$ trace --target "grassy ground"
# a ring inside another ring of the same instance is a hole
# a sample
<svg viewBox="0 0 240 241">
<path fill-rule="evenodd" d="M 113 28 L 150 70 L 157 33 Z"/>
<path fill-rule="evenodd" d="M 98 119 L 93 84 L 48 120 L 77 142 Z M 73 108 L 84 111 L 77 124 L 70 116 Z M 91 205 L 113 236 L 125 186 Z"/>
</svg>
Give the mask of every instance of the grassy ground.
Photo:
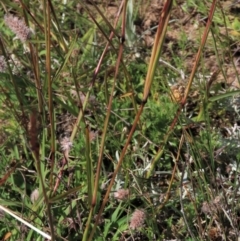
<svg viewBox="0 0 240 241">
<path fill-rule="evenodd" d="M 0 16 L 0 130 L 0 240 L 130 240 L 239 240 L 239 229 L 240 207 L 238 203 L 239 191 L 239 93 L 239 47 L 240 23 L 237 16 L 240 6 L 230 1 L 200 1 L 196 0 L 176 1 L 114 1 L 8 1 L 2 0 Z"/>
</svg>

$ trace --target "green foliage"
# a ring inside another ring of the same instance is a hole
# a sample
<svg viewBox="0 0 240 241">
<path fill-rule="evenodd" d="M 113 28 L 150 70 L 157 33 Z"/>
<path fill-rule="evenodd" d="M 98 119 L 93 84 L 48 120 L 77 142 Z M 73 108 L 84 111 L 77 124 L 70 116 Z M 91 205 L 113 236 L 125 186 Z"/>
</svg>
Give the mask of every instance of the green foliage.
<svg viewBox="0 0 240 241">
<path fill-rule="evenodd" d="M 155 143 L 159 143 L 163 139 L 164 135 L 166 132 L 169 125 L 174 117 L 174 113 L 175 114 L 177 109 L 177 105 L 173 103 L 172 102 L 169 97 L 170 96 L 162 96 L 157 100 L 151 100 L 150 98 L 146 106 L 145 111 L 142 116 L 143 128 L 143 132 L 149 139 Z"/>
<path fill-rule="evenodd" d="M 151 1 L 129 2 L 125 9 L 126 19 L 121 15 L 117 24 L 113 26 L 119 7 L 116 0 L 110 4 L 69 1 L 62 3 L 58 1 L 3 1 L 0 16 L 0 54 L 6 61 L 6 68 L 0 74 L 0 152 L 0 204 L 38 229 L 52 236 L 53 240 L 169 240 L 173 239 L 196 240 L 209 239 L 207 231 L 220 226 L 225 228 L 218 231 L 218 240 L 227 234 L 232 235 L 229 240 L 233 240 L 239 235 L 234 233 L 238 228 L 239 207 L 235 205 L 238 195 L 239 182 L 237 176 L 239 169 L 239 136 L 238 89 L 233 89 L 229 80 L 240 71 L 235 64 L 232 41 L 239 31 L 239 20 L 230 18 L 218 5 L 206 47 L 201 49 L 202 60 L 190 90 L 186 89 L 202 34 L 205 28 L 204 16 L 209 16 L 209 2 L 189 0 L 181 3 L 176 0 L 163 47 L 160 64 L 157 57 L 154 79 L 147 79 L 148 70 L 152 74 L 153 63 L 149 63 L 150 56 L 158 53 L 150 48 L 154 37 L 164 38 L 155 32 L 163 6 L 155 6 Z M 43 240 L 42 236 L 10 215 L 0 211 L 0 240 Z M 25 43 L 16 38 L 16 34 L 4 23 L 4 15 L 10 12 L 35 32 Z M 144 210 L 145 218 L 136 229 L 129 228 L 135 209 Z M 179 100 L 174 100 L 173 88 L 176 84 L 185 88 Z M 120 189 L 128 190 L 128 195 L 118 199 L 118 193 Z M 125 25 L 127 44 L 120 32 Z M 222 32 L 229 28 L 234 37 Z M 100 59 L 107 44 L 107 50 L 100 64 Z M 112 30 L 115 35 L 112 40 L 109 35 Z M 221 73 L 215 76 L 211 72 L 217 73 L 216 67 Z M 146 176 L 152 166 L 151 177 Z M 151 88 L 145 85 L 153 80 Z M 108 186 L 114 184 L 109 194 Z M 209 205 L 210 213 L 203 206 Z M 123 161 L 115 177 L 114 173 Z M 135 133 L 131 131 L 136 122 Z M 149 96 L 144 96 L 149 89 Z M 184 93 L 188 99 L 183 99 Z M 39 194 L 33 197 L 34 192 Z"/>
</svg>

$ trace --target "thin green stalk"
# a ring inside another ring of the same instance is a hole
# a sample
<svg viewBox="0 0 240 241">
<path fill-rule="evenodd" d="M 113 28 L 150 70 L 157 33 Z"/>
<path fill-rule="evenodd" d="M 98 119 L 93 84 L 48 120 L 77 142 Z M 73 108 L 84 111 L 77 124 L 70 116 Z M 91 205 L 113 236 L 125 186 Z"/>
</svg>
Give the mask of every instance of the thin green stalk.
<svg viewBox="0 0 240 241">
<path fill-rule="evenodd" d="M 90 87 L 85 97 L 84 102 L 82 105 L 82 108 L 80 108 L 78 116 L 73 128 L 70 139 L 70 140 L 72 143 L 74 139 L 76 134 L 79 127 L 79 124 L 84 115 L 84 112 L 86 108 L 88 101 L 90 95 L 91 87 Z"/>
<path fill-rule="evenodd" d="M 84 232 L 82 241 L 86 241 L 87 239 L 88 234 L 90 230 L 90 227 L 91 223 L 94 210 L 92 207 L 90 210 L 89 216 L 88 214 L 88 218 Z M 91 240 L 93 239 L 89 239 L 87 240 Z"/>
<path fill-rule="evenodd" d="M 32 65 L 32 69 L 34 74 L 34 78 L 37 95 L 38 101 L 38 109 L 39 113 L 43 114 L 43 99 L 41 83 L 40 79 L 39 60 L 38 44 L 37 43 L 34 47 L 33 45 L 30 41 L 29 43 L 29 46 L 31 58 L 30 64 Z M 29 6 L 23 5 L 25 4 L 21 1 L 20 1 L 22 6 L 24 10 L 23 12 L 25 19 L 29 26 L 28 19 L 28 14 L 32 17 L 34 21 L 35 19 L 32 15 L 29 10 Z"/>
<path fill-rule="evenodd" d="M 102 62 L 103 61 L 103 57 L 106 53 L 106 51 L 105 50 L 104 55 L 102 55 L 97 67 L 93 76 L 92 82 L 88 90 L 88 92 L 85 98 L 84 103 L 82 103 L 82 105 L 79 111 L 79 113 L 77 119 L 75 123 L 71 134 L 70 140 L 72 143 L 74 139 L 76 134 L 79 127 L 79 124 L 84 115 L 84 110 L 85 110 L 89 99 L 90 93 L 92 89 L 96 79 L 98 73 Z M 77 91 L 78 89 L 78 85 L 75 80 L 75 78 L 74 77 L 74 82 L 76 89 Z M 94 19 L 92 15 L 90 15 L 93 19 L 96 25 L 99 26 L 98 22 Z M 71 45 L 71 47 L 74 47 L 74 45 Z M 69 57 L 70 57 L 70 55 L 66 55 Z M 80 101 L 79 95 L 78 98 Z M 88 10 L 87 7 L 86 10 Z M 58 75 L 60 73 L 59 71 Z M 77 40 L 77 35 L 76 38 Z"/>
<path fill-rule="evenodd" d="M 67 47 L 65 38 L 63 37 L 59 22 L 57 16 L 56 16 L 54 8 L 52 4 L 51 0 L 48 0 L 48 3 L 52 14 L 56 24 L 57 29 L 56 27 L 56 29 L 58 33 L 57 39 L 61 40 L 59 42 L 59 43 L 62 48 L 63 48 L 64 52 L 67 52 L 68 48 Z"/>
<path fill-rule="evenodd" d="M 159 58 L 163 44 L 170 16 L 173 1 L 172 0 L 168 0 L 165 4 L 161 14 L 157 31 L 155 39 L 151 57 L 150 59 L 149 68 L 147 73 L 143 96 L 143 102 L 146 102 L 150 91 L 155 72 L 156 68 L 158 64 Z"/>
<path fill-rule="evenodd" d="M 196 56 L 196 61 L 195 59 L 194 65 L 192 69 L 191 75 L 190 75 L 189 79 L 184 95 L 182 102 L 182 105 L 185 105 L 187 97 L 189 93 L 194 77 L 197 70 L 197 68 L 199 64 L 202 52 L 206 42 L 210 29 L 212 22 L 212 21 L 217 3 L 217 0 L 213 0 L 208 18 L 207 24 L 202 38 L 201 43 L 199 47 L 198 52 Z"/>
<path fill-rule="evenodd" d="M 88 192 L 89 208 L 91 205 L 92 198 L 93 194 L 94 186 L 94 181 L 93 166 L 91 156 L 91 146 L 88 126 L 87 126 L 85 131 L 86 135 L 86 141 L 85 152 L 86 160 L 87 178 Z"/>
<path fill-rule="evenodd" d="M 115 29 L 117 25 L 121 11 L 123 7 L 125 1 L 122 1 L 114 23 L 114 24 L 113 28 L 111 25 L 104 15 L 97 6 L 94 2 L 92 3 L 102 18 L 103 18 L 105 24 L 106 23 L 108 25 L 111 30 L 111 35 L 110 33 L 109 39 L 107 36 L 100 25 L 98 23 L 95 19 L 93 15 L 90 10 L 86 7 L 85 8 L 89 15 L 95 23 L 101 32 L 106 38 L 108 42 L 106 46 L 100 59 L 94 75 L 93 78 L 92 83 L 93 85 L 97 76 L 98 70 L 106 53 L 108 49 L 108 48 L 110 44 L 112 48 L 116 53 L 117 55 L 117 51 L 111 41 L 114 36 L 118 36 L 118 35 Z M 120 60 L 123 68 L 124 73 L 126 77 L 127 83 L 127 90 L 128 90 L 133 93 L 134 92 L 133 89 L 132 84 L 130 81 L 130 77 L 128 73 L 127 69 L 122 59 Z M 135 112 L 135 113 L 139 112 L 137 110 L 137 104 L 135 99 L 133 95 L 131 95 L 131 98 Z"/>
<path fill-rule="evenodd" d="M 95 180 L 94 190 L 93 194 L 91 212 L 90 210 L 89 218 L 90 220 L 90 215 L 94 214 L 93 213 L 93 211 L 97 202 L 97 193 L 99 184 L 100 176 L 100 172 L 102 164 L 104 150 L 105 148 L 105 143 L 107 132 L 109 121 L 111 113 L 111 109 L 113 100 L 113 94 L 115 89 L 116 81 L 116 72 L 115 75 L 112 89 L 108 105 L 107 110 L 107 114 L 104 123 L 104 127 L 100 146 L 100 151 L 98 161 L 97 170 Z M 86 226 L 84 233 L 84 237 L 88 238 L 87 237 L 87 235 L 89 231 L 89 227 L 87 228 Z M 92 240 L 93 235 L 95 231 L 95 228 L 94 228 L 89 239 L 87 240 Z M 85 241 L 88 239 L 83 239 L 83 241 Z"/>
<path fill-rule="evenodd" d="M 95 180 L 94 191 L 92 201 L 92 205 L 91 210 L 88 219 L 89 221 L 91 217 L 90 215 L 93 215 L 94 209 L 97 202 L 97 192 L 99 187 L 99 183 L 101 170 L 102 163 L 104 150 L 105 148 L 105 143 L 108 126 L 111 113 L 112 104 L 114 96 L 115 87 L 119 70 L 119 67 L 121 62 L 123 51 L 124 46 L 124 42 L 122 41 L 120 43 L 117 61 L 115 70 L 113 86 L 112 87 L 111 94 L 109 100 L 107 110 L 107 114 L 104 123 L 104 128 L 102 136 L 101 145 L 98 161 L 96 176 Z M 89 240 L 88 241 L 92 240 L 94 233 L 95 233 L 98 221 L 105 205 L 106 204 L 102 205 L 100 210 L 96 219 L 96 222 L 92 230 L 88 239 L 87 238 L 89 231 L 89 226 L 85 228 L 83 241 Z M 127 1 L 124 1 L 123 10 L 123 17 L 122 36 L 122 40 L 124 40 L 125 38 L 125 15 L 126 11 Z M 108 197 L 106 194 L 105 198 L 107 199 Z"/>
<path fill-rule="evenodd" d="M 212 4 L 208 18 L 208 20 L 198 51 L 190 77 L 185 91 L 184 96 L 181 102 L 181 104 L 175 116 L 167 133 L 164 138 L 163 144 L 162 144 L 153 160 L 149 169 L 146 176 L 148 179 L 151 175 L 152 171 L 153 171 L 157 161 L 159 160 L 163 153 L 165 145 L 169 137 L 173 131 L 176 124 L 179 116 L 183 107 L 185 106 L 187 97 L 189 93 L 195 74 L 197 70 L 198 64 L 199 64 L 201 55 L 206 42 L 211 25 L 216 5 L 217 0 L 213 0 Z"/>
<path fill-rule="evenodd" d="M 118 164 L 114 172 L 106 193 L 99 212 L 93 229 L 87 241 L 91 241 L 95 232 L 97 225 L 99 219 L 108 200 L 109 195 L 113 185 L 118 172 L 120 170 L 126 151 L 139 120 L 146 102 L 147 100 L 151 85 L 158 60 L 158 56 L 159 56 L 162 44 L 163 44 L 164 36 L 160 36 L 160 34 L 165 34 L 166 30 L 167 23 L 169 18 L 171 6 L 172 6 L 172 1 L 170 0 L 165 5 L 160 21 L 159 25 L 162 25 L 158 28 L 160 29 L 157 33 L 154 46 L 153 48 L 153 54 L 152 54 L 145 85 L 144 92 L 143 103 L 142 103 L 133 123 L 133 125 L 126 142 L 122 151 L 119 159 Z M 101 156 L 100 155 L 98 163 L 98 167 L 99 169 L 99 164 L 101 164 Z M 124 2 L 124 9 L 126 13 L 126 2 Z M 93 207 L 96 203 L 96 199 L 93 199 Z M 112 95 L 110 97 L 110 102 L 109 100 L 110 104 L 112 100 Z M 101 146 L 102 149 L 104 144 L 104 139 Z M 98 181 L 98 178 L 96 176 L 96 181 L 95 185 Z M 95 186 L 95 191 L 96 193 L 96 189 L 99 185 Z M 154 52 L 155 50 L 160 51 L 158 52 Z M 108 108 L 108 113 L 110 110 L 110 108 Z M 106 125 L 103 127 L 106 128 Z M 123 17 L 123 21 L 124 23 L 124 19 Z M 165 9 L 166 12 L 164 12 Z M 125 36 L 124 34 L 123 37 Z M 101 151 L 100 154 L 101 155 Z"/>
<path fill-rule="evenodd" d="M 97 217 L 92 231 L 88 239 L 88 241 L 91 241 L 93 238 L 94 233 L 95 233 L 98 221 L 103 211 L 105 206 L 108 201 L 109 195 L 110 193 L 116 177 L 121 167 L 125 154 L 132 137 L 134 133 L 141 115 L 143 111 L 143 106 L 142 104 L 136 116 L 131 130 L 129 134 L 125 145 L 122 151 L 117 165 L 113 174 L 109 185 L 103 201 Z"/>
<path fill-rule="evenodd" d="M 50 123 L 51 139 L 51 154 L 50 158 L 51 162 L 50 182 L 50 186 L 52 186 L 53 182 L 53 177 L 52 175 L 54 166 L 55 158 L 55 135 L 54 116 L 53 99 L 52 92 L 52 88 L 51 69 L 51 40 L 50 42 L 51 36 L 51 17 L 49 1 L 47 1 L 46 10 L 46 24 L 45 28 L 46 54 L 46 75 L 48 86 L 48 107 Z"/>
<path fill-rule="evenodd" d="M 32 67 L 34 74 L 35 85 L 37 94 L 38 104 L 38 110 L 41 115 L 42 113 L 42 117 L 44 117 L 43 101 L 42 87 L 41 84 L 40 75 L 39 64 L 38 51 L 37 47 L 35 48 L 30 42 L 29 46 L 30 48 L 31 58 L 32 62 L 31 60 Z M 44 120 L 46 118 L 43 118 L 43 119 Z"/>
<path fill-rule="evenodd" d="M 12 84 L 13 84 L 16 95 L 17 98 L 19 103 L 22 114 L 22 119 L 25 119 L 26 117 L 24 107 L 25 107 L 24 102 L 24 98 L 23 100 L 22 96 L 19 91 L 18 85 L 15 78 L 13 76 L 12 70 L 9 63 L 7 61 L 8 71 L 9 69 L 8 73 L 9 73 Z M 4 56 L 7 56 L 3 43 L 1 37 L 0 38 L 0 47 L 2 52 Z"/>
<path fill-rule="evenodd" d="M 110 34 L 107 44 L 101 56 L 93 75 L 91 86 L 83 104 L 83 108 L 79 111 L 79 114 L 73 130 L 72 133 L 71 137 L 71 141 L 74 139 L 78 126 L 83 115 L 83 112 L 86 107 L 87 102 L 89 97 L 90 91 L 90 89 L 94 84 L 100 69 L 100 67 L 107 52 L 108 48 L 111 43 L 111 41 L 114 36 L 114 32 L 113 30 Z M 88 218 L 87 224 L 84 233 L 83 240 L 87 240 L 88 232 L 89 234 L 90 224 L 91 222 L 94 209 L 94 208 L 95 207 L 91 208 Z M 95 181 L 95 186 L 98 187 L 99 177 L 100 173 L 101 163 L 97 162 L 99 167 L 97 171 L 97 175 L 98 175 L 96 178 L 97 182 Z M 114 27 L 115 28 L 118 21 L 123 4 L 123 1 L 119 9 L 119 11 L 115 20 Z M 91 12 L 89 12 L 90 15 L 97 26 L 100 27 L 97 22 L 91 14 Z M 109 117 L 105 119 L 105 123 L 106 123 L 108 122 L 109 118 Z M 104 143 L 105 137 L 101 138 L 104 139 L 101 146 L 104 146 Z M 106 133 L 107 127 L 106 129 L 105 127 L 106 130 L 104 130 L 103 133 Z M 101 152 L 101 150 L 98 152 L 103 153 L 103 149 Z M 102 159 L 101 155 L 98 159 Z M 93 199 L 95 194 L 96 196 L 96 191 L 94 195 L 93 193 Z M 108 113 L 110 116 L 110 111 Z M 105 124 L 106 127 L 108 126 Z M 113 48 L 115 47 L 113 46 L 112 46 Z M 108 104 L 110 102 L 109 100 Z"/>
<path fill-rule="evenodd" d="M 51 19 L 50 8 L 49 3 L 44 0 L 43 1 L 44 23 L 45 38 L 46 50 L 46 78 L 48 85 L 48 107 L 50 123 L 51 135 L 51 154 L 50 158 L 51 162 L 50 183 L 50 187 L 53 183 L 52 178 L 53 170 L 54 166 L 55 152 L 55 138 L 54 119 L 52 94 L 51 69 L 51 40 L 50 42 L 51 36 L 50 32 L 51 24 Z M 45 188 L 43 179 L 40 167 L 40 160 L 35 160 L 37 161 L 37 165 L 39 170 L 40 180 L 42 184 L 45 201 L 46 203 L 48 216 L 49 220 L 49 224 L 51 232 L 52 240 L 55 240 L 54 227 L 54 225 L 51 210 L 51 204 L 49 203 Z"/>
</svg>

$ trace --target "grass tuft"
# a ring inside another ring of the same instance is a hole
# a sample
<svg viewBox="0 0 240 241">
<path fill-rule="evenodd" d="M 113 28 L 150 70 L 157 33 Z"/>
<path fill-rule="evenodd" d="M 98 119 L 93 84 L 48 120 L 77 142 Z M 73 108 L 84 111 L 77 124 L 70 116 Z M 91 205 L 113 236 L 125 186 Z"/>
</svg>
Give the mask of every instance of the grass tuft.
<svg viewBox="0 0 240 241">
<path fill-rule="evenodd" d="M 0 14 L 0 124 L 0 240 L 63 240 L 101 241 L 106 240 L 239 240 L 239 218 L 240 208 L 237 201 L 239 196 L 239 72 L 239 23 L 237 19 L 238 4 L 227 4 L 223 1 L 144 1 L 54 1 L 1 1 L 3 10 Z"/>
</svg>

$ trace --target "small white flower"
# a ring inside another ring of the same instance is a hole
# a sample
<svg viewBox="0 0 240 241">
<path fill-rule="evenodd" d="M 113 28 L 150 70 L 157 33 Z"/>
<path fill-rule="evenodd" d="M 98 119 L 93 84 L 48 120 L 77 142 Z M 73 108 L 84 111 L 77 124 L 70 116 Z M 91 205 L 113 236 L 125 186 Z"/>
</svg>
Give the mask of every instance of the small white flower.
<svg viewBox="0 0 240 241">
<path fill-rule="evenodd" d="M 36 189 L 31 193 L 30 198 L 32 202 L 32 203 L 36 202 L 37 198 L 38 200 L 39 195 L 39 191 L 40 190 Z"/>
<path fill-rule="evenodd" d="M 68 137 L 64 137 L 60 142 L 61 150 L 64 151 L 70 151 L 70 150 L 73 145 L 69 138 Z"/>
</svg>

